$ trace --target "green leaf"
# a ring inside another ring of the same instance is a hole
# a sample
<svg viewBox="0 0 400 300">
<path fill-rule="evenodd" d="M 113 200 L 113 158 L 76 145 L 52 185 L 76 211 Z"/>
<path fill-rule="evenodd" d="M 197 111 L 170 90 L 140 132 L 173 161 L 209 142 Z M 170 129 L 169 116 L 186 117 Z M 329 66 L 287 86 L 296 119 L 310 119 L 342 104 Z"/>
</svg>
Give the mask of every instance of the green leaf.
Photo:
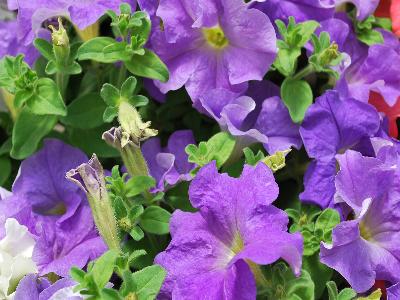
<svg viewBox="0 0 400 300">
<path fill-rule="evenodd" d="M 45 69 L 45 73 L 48 75 L 52 75 L 57 73 L 58 72 L 58 68 L 56 62 L 53 60 L 49 61 L 48 62 Z"/>
<path fill-rule="evenodd" d="M 352 289 L 350 288 L 346 288 L 342 290 L 341 291 L 338 296 L 338 300 L 350 300 L 354 299 L 357 295 L 357 293 Z M 380 299 L 380 294 L 379 297 L 375 299 L 378 300 Z"/>
<path fill-rule="evenodd" d="M 96 37 L 84 43 L 79 47 L 78 52 L 78 60 L 92 60 L 104 63 L 110 63 L 115 62 L 115 60 L 108 58 L 105 57 L 103 50 L 105 47 L 111 45 L 115 43 L 115 39 L 108 37 Z"/>
<path fill-rule="evenodd" d="M 76 282 L 81 283 L 85 280 L 84 279 L 86 274 L 87 273 L 82 270 L 78 268 L 74 267 L 72 267 L 70 271 L 70 274 L 73 280 L 74 279 Z"/>
<path fill-rule="evenodd" d="M 139 271 L 132 274 L 132 276 L 136 284 L 137 288 L 135 292 L 139 300 L 148 300 L 155 299 L 159 291 L 164 280 L 166 275 L 166 271 L 162 267 L 158 265 L 154 265 L 145 268 Z"/>
<path fill-rule="evenodd" d="M 116 61 L 123 61 L 130 60 L 130 57 L 131 59 L 133 53 L 127 51 L 127 43 L 125 42 L 116 42 L 116 40 L 113 44 L 106 46 L 103 50 L 105 60 L 106 59 Z"/>
<path fill-rule="evenodd" d="M 236 141 L 229 133 L 225 132 L 220 132 L 212 137 L 206 142 L 201 142 L 197 148 L 195 145 L 189 145 L 184 149 L 189 156 L 189 161 L 195 163 L 201 167 L 215 159 L 218 169 L 228 160 L 234 149 Z"/>
<path fill-rule="evenodd" d="M 103 124 L 103 120 L 102 115 L 106 107 L 99 94 L 97 93 L 90 93 L 79 97 L 73 101 L 68 106 L 67 110 L 68 112 L 67 116 L 61 119 L 62 122 L 67 125 L 76 128 L 89 129 L 97 127 Z"/>
<path fill-rule="evenodd" d="M 331 237 L 332 231 L 335 226 L 340 223 L 340 218 L 339 214 L 336 210 L 328 208 L 323 211 L 318 217 L 315 223 L 315 231 L 317 232 L 318 230 L 322 232 L 322 240 L 325 242 L 329 242 L 331 241 Z"/>
<path fill-rule="evenodd" d="M 113 273 L 114 269 L 115 262 L 118 256 L 118 252 L 115 250 L 109 250 L 96 260 L 92 269 L 91 272 L 93 276 L 94 281 L 99 288 L 103 288 L 109 281 Z"/>
<path fill-rule="evenodd" d="M 155 186 L 155 179 L 149 176 L 136 176 L 129 179 L 130 180 L 126 183 L 127 195 L 129 197 L 133 197 L 142 193 L 146 191 Z"/>
<path fill-rule="evenodd" d="M 284 103 L 288 109 L 291 117 L 294 122 L 299 123 L 304 119 L 305 113 L 308 108 L 313 102 L 313 94 L 310 85 L 306 81 L 302 80 L 294 80 L 286 77 L 281 87 L 281 96 Z"/>
<path fill-rule="evenodd" d="M 328 292 L 329 300 L 338 300 L 338 289 L 335 282 L 333 281 L 328 281 L 326 285 Z"/>
<path fill-rule="evenodd" d="M 381 44 L 385 41 L 384 40 L 382 33 L 378 31 L 374 30 L 367 30 L 357 34 L 357 36 L 359 40 L 368 45 L 371 46 L 375 44 Z"/>
<path fill-rule="evenodd" d="M 40 52 L 43 57 L 45 57 L 48 61 L 55 60 L 55 57 L 53 52 L 53 48 L 51 44 L 47 40 L 39 38 L 36 38 L 34 41 L 34 45 L 36 49 Z"/>
<path fill-rule="evenodd" d="M 107 107 L 104 112 L 103 115 L 103 121 L 109 123 L 113 121 L 118 115 L 118 108 L 116 107 Z"/>
<path fill-rule="evenodd" d="M 309 274 L 306 270 L 303 269 L 300 277 L 296 277 L 291 280 L 287 281 L 286 284 L 285 291 L 287 295 L 286 299 L 304 299 L 313 300 L 314 298 L 314 284 Z"/>
<path fill-rule="evenodd" d="M 103 86 L 100 93 L 102 98 L 107 105 L 112 106 L 117 106 L 119 102 L 120 98 L 120 91 L 114 86 L 108 83 L 107 83 L 103 85 Z"/>
<path fill-rule="evenodd" d="M 131 76 L 125 80 L 121 87 L 120 95 L 126 99 L 128 99 L 134 95 L 134 92 L 137 85 L 137 81 L 135 77 Z"/>
<path fill-rule="evenodd" d="M 1 156 L 0 159 L 0 186 L 2 186 L 4 184 L 11 174 L 11 163 L 10 159 L 6 156 Z"/>
<path fill-rule="evenodd" d="M 101 300 L 122 300 L 124 299 L 120 296 L 118 291 L 114 289 L 109 288 L 105 288 L 101 290 Z"/>
<path fill-rule="evenodd" d="M 165 234 L 169 233 L 169 222 L 171 215 L 168 211 L 158 206 L 151 206 L 146 208 L 140 219 L 140 226 L 146 231 L 150 233 L 157 234 Z"/>
<path fill-rule="evenodd" d="M 121 154 L 114 148 L 110 146 L 102 139 L 102 135 L 105 131 L 109 129 L 109 125 L 104 125 L 91 129 L 84 129 L 72 128 L 69 132 L 69 137 L 71 144 L 81 149 L 89 155 L 96 153 L 100 157 L 117 157 Z"/>
<path fill-rule="evenodd" d="M 12 138 L 12 143 L 11 156 L 16 159 L 23 159 L 29 156 L 34 153 L 38 146 L 42 138 L 48 134 L 54 127 L 57 121 L 57 117 L 52 115 L 37 115 L 31 112 L 28 108 L 24 108 L 20 113 L 16 121 L 15 125 L 13 129 Z"/>
<path fill-rule="evenodd" d="M 129 233 L 132 238 L 136 241 L 138 241 L 142 239 L 143 239 L 144 235 L 144 233 L 142 229 L 138 226 L 134 226 Z"/>
<path fill-rule="evenodd" d="M 368 296 L 364 297 L 360 297 L 356 299 L 358 300 L 380 300 L 382 295 L 382 293 L 381 289 L 377 289 Z M 339 295 L 339 299 L 342 300 L 340 297 L 340 293 Z"/>
<path fill-rule="evenodd" d="M 320 299 L 325 289 L 327 283 L 332 277 L 333 273 L 333 269 L 330 268 L 323 264 L 319 260 L 319 253 L 315 253 L 314 255 L 310 256 L 303 256 L 303 268 L 308 271 L 315 285 L 315 299 Z"/>
<path fill-rule="evenodd" d="M 66 116 L 67 113 L 66 108 L 60 93 L 57 86 L 54 81 L 48 78 L 42 78 L 37 81 L 36 89 L 32 96 L 26 104 L 31 109 L 32 113 L 40 115 L 55 115 Z"/>
<path fill-rule="evenodd" d="M 123 61 L 126 67 L 132 74 L 143 77 L 148 78 L 159 80 L 162 82 L 166 82 L 169 78 L 169 74 L 168 70 L 166 66 L 156 54 L 149 50 L 145 49 L 145 55 L 133 55 L 132 59 L 128 61 Z"/>
</svg>

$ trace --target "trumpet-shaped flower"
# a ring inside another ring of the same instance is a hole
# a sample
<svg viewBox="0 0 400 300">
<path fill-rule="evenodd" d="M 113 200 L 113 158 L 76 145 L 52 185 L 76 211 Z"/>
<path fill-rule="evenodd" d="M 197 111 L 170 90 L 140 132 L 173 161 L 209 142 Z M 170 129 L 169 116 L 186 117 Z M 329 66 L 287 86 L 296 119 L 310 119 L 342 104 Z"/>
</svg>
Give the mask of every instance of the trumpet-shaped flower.
<svg viewBox="0 0 400 300">
<path fill-rule="evenodd" d="M 336 187 L 335 201 L 345 203 L 353 209 L 355 219 L 342 222 L 333 229 L 331 244 L 322 243 L 320 256 L 321 262 L 338 271 L 350 284 L 358 292 L 364 292 L 371 288 L 376 280 L 384 280 L 396 284 L 400 279 L 399 271 L 400 265 L 400 216 L 399 212 L 400 198 L 399 172 L 398 168 L 399 156 L 397 149 L 392 146 L 383 146 L 378 149 L 376 158 L 363 156 L 358 152 L 348 150 L 345 154 L 337 156 L 340 169 L 335 181 Z"/>
<path fill-rule="evenodd" d="M 277 51 L 275 31 L 268 17 L 257 9 L 251 9 L 241 0 L 197 0 L 193 1 L 181 0 L 161 0 L 156 13 L 162 20 L 163 29 L 158 29 L 152 36 L 151 43 L 153 48 L 166 64 L 170 72 L 170 80 L 166 83 L 155 82 L 163 93 L 185 87 L 194 102 L 208 91 L 217 88 L 224 88 L 237 93 L 243 93 L 247 88 L 247 81 L 252 80 L 261 80 L 273 62 Z"/>
<path fill-rule="evenodd" d="M 302 244 L 301 235 L 287 233 L 288 218 L 285 213 L 271 204 L 278 196 L 278 187 L 269 168 L 263 164 L 252 167 L 246 165 L 240 178 L 233 178 L 218 172 L 214 161 L 201 169 L 191 184 L 189 194 L 191 203 L 199 212 L 189 213 L 178 210 L 174 212 L 170 224 L 172 240 L 165 251 L 157 255 L 155 262 L 163 266 L 167 271 L 168 275 L 161 292 L 161 298 L 192 299 L 197 297 L 205 299 L 256 299 L 256 279 L 260 283 L 263 279 L 257 265 L 270 264 L 281 258 L 287 261 L 297 276 L 301 270 Z"/>
</svg>

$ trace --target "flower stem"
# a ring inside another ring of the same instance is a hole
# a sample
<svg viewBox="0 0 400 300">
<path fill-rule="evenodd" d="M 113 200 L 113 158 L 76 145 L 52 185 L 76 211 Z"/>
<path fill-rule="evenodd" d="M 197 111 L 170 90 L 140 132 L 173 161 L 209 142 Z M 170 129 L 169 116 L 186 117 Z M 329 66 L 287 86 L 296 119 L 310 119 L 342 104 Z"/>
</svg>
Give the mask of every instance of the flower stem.
<svg viewBox="0 0 400 300">
<path fill-rule="evenodd" d="M 313 66 L 310 63 L 308 66 L 301 70 L 292 77 L 292 79 L 297 80 L 303 79 L 305 77 L 309 75 L 315 71 Z"/>
</svg>

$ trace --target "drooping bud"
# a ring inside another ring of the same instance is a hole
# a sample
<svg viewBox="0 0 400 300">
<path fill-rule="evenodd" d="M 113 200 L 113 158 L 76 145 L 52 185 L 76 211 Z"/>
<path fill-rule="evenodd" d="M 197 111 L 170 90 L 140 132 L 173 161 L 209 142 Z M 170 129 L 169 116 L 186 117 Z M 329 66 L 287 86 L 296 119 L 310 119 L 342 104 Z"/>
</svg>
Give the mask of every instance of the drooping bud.
<svg viewBox="0 0 400 300">
<path fill-rule="evenodd" d="M 58 29 L 56 29 L 53 25 L 49 25 L 50 30 L 52 31 L 51 36 L 53 45 L 53 49 L 57 62 L 58 63 L 62 65 L 67 65 L 70 54 L 70 47 L 68 35 L 64 27 L 63 26 L 61 18 L 58 18 Z"/>
<path fill-rule="evenodd" d="M 79 186 L 86 193 L 94 218 L 95 223 L 98 229 L 100 234 L 110 249 L 120 249 L 120 244 L 116 220 L 109 196 L 107 191 L 103 168 L 96 155 L 94 153 L 89 162 L 81 165 L 76 168 L 71 170 L 66 174 L 66 178 Z"/>
<path fill-rule="evenodd" d="M 123 130 L 121 126 L 116 128 L 114 127 L 107 131 L 103 133 L 102 139 L 111 146 L 119 150 L 121 154 L 124 164 L 127 168 L 128 172 L 131 176 L 148 176 L 149 174 L 148 167 L 140 148 L 140 144 L 136 144 L 131 141 L 129 134 Z"/>
</svg>

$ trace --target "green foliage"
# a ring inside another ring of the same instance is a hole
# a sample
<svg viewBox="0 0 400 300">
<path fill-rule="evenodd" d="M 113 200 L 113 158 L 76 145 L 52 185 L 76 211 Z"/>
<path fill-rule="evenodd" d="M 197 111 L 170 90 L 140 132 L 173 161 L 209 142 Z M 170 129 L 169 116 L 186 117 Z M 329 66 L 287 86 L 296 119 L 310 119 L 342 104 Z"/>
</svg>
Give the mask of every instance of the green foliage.
<svg viewBox="0 0 400 300">
<path fill-rule="evenodd" d="M 311 256 L 319 250 L 320 244 L 321 241 L 329 243 L 331 242 L 331 236 L 333 228 L 340 222 L 340 216 L 336 210 L 328 208 L 321 212 L 319 209 L 313 206 L 307 206 L 301 211 L 293 209 L 287 209 L 286 212 L 293 221 L 293 223 L 288 231 L 293 232 L 301 232 L 304 240 L 304 249 L 303 256 Z"/>
<path fill-rule="evenodd" d="M 274 63 L 274 67 L 282 74 L 287 77 L 292 76 L 296 70 L 297 66 L 297 61 L 301 54 L 301 50 L 304 46 L 310 39 L 315 30 L 319 27 L 319 23 L 315 21 L 308 21 L 296 24 L 294 17 L 289 17 L 289 21 L 287 26 L 280 20 L 276 20 L 275 22 L 279 31 L 281 38 L 277 43 L 279 49 L 277 57 Z"/>
<path fill-rule="evenodd" d="M 306 270 L 302 270 L 301 276 L 297 277 L 293 274 L 292 270 L 283 262 L 279 262 L 275 264 L 267 266 L 263 269 L 263 273 L 265 280 L 265 284 L 258 289 L 258 299 L 291 300 L 314 300 L 314 284 L 309 274 Z"/>
<path fill-rule="evenodd" d="M 146 231 L 150 233 L 157 234 L 165 234 L 169 233 L 169 222 L 171 215 L 168 211 L 158 206 L 148 206 L 145 210 L 140 219 L 140 226 Z"/>
<path fill-rule="evenodd" d="M 100 93 L 102 98 L 106 104 L 107 107 L 103 114 L 103 118 L 104 122 L 113 122 L 114 118 L 118 116 L 119 107 L 122 102 L 126 102 L 135 107 L 140 107 L 144 106 L 148 104 L 148 99 L 144 96 L 140 95 L 136 95 L 137 87 L 137 81 L 135 77 L 131 76 L 122 83 L 121 90 L 112 85 L 108 83 L 104 84 L 102 88 Z"/>
<path fill-rule="evenodd" d="M 338 51 L 338 46 L 335 42 L 331 43 L 330 37 L 327 32 L 321 32 L 318 38 L 314 33 L 311 37 L 313 46 L 313 54 L 310 56 L 309 61 L 310 65 L 314 68 L 315 71 L 328 73 L 338 79 L 338 73 L 331 68 L 338 65 L 339 65 L 343 58 L 342 54 Z"/>
<path fill-rule="evenodd" d="M 308 108 L 313 102 L 313 94 L 310 85 L 306 81 L 289 78 L 286 78 L 282 84 L 281 89 L 281 97 L 285 105 L 288 109 L 291 117 L 294 122 L 299 123 L 304 119 L 305 113 Z"/>
<path fill-rule="evenodd" d="M 48 78 L 38 78 L 37 73 L 31 69 L 23 60 L 23 54 L 16 57 L 6 56 L 0 60 L 0 86 L 8 90 L 11 94 L 15 95 L 14 103 L 15 109 L 20 109 L 25 106 L 29 107 L 31 112 L 38 115 L 53 115 L 66 116 L 66 108 L 57 86 L 54 81 Z"/>
<path fill-rule="evenodd" d="M 3 155 L 4 156 L 0 156 L 0 168 L 1 172 L 0 173 L 0 186 L 2 186 L 6 181 L 9 177 L 11 173 L 11 169 L 12 167 L 10 159 L 7 156 Z"/>
<path fill-rule="evenodd" d="M 33 113 L 28 107 L 23 108 L 18 117 L 14 126 L 12 136 L 12 148 L 10 153 L 13 158 L 18 159 L 23 159 L 34 153 L 38 146 L 42 138 L 48 134 L 52 130 L 55 125 L 57 121 L 56 116 L 48 115 L 42 115 L 40 116 Z"/>
<path fill-rule="evenodd" d="M 355 298 L 357 294 L 355 291 L 350 288 L 346 288 L 342 290 L 339 292 L 335 282 L 333 281 L 329 281 L 326 285 L 328 291 L 329 299 L 330 300 L 350 300 Z"/>
<path fill-rule="evenodd" d="M 115 34 L 122 41 L 117 41 L 111 38 L 105 37 L 97 37 L 86 42 L 79 48 L 77 56 L 79 60 L 92 60 L 104 63 L 113 63 L 118 61 L 122 61 L 127 69 L 134 75 L 155 79 L 164 82 L 168 81 L 169 75 L 167 67 L 155 53 L 144 47 L 148 40 L 151 28 L 151 22 L 147 14 L 143 12 L 132 12 L 130 7 L 126 2 L 120 5 L 120 14 L 118 15 L 112 11 L 107 11 L 112 20 L 111 25 Z"/>
<path fill-rule="evenodd" d="M 65 57 L 60 57 L 56 55 L 57 51 L 53 48 L 57 47 L 48 42 L 47 40 L 39 38 L 34 39 L 34 45 L 44 58 L 48 61 L 45 70 L 46 74 L 51 75 L 58 73 L 61 73 L 67 75 L 74 75 L 82 73 L 82 69 L 78 62 L 75 61 L 78 55 L 78 50 L 81 44 L 82 43 L 76 43 L 71 46 L 71 48 L 68 44 L 68 51 L 66 51 Z"/>
<path fill-rule="evenodd" d="M 303 263 L 302 267 L 309 273 L 314 283 L 315 287 L 315 299 L 320 299 L 325 289 L 327 282 L 331 279 L 333 274 L 333 270 L 320 262 L 319 257 L 319 251 L 310 256 L 303 256 Z"/>
<path fill-rule="evenodd" d="M 381 28 L 386 30 L 391 31 L 391 20 L 387 18 L 379 18 L 372 15 L 369 16 L 365 19 L 361 21 L 357 19 L 355 15 L 355 11 L 350 14 L 353 20 L 353 25 L 358 39 L 369 46 L 376 44 L 383 44 L 384 40 L 382 33 L 375 29 Z"/>
<path fill-rule="evenodd" d="M 233 152 L 235 147 L 236 141 L 229 133 L 225 132 L 220 132 L 213 136 L 206 142 L 200 142 L 199 146 L 191 144 L 186 147 L 185 150 L 189 157 L 189 162 L 195 163 L 199 167 L 203 166 L 214 160 L 215 160 L 218 168 L 222 167 L 222 166 L 229 158 Z"/>
<path fill-rule="evenodd" d="M 132 272 L 130 267 L 135 260 L 141 256 L 146 255 L 145 250 L 139 250 L 135 251 L 130 254 L 119 253 L 110 249 L 94 262 L 89 263 L 87 272 L 77 268 L 72 268 L 70 272 L 71 277 L 79 284 L 74 290 L 92 300 L 117 299 L 121 300 L 128 299 L 149 300 L 155 298 L 161 287 L 166 275 L 165 269 L 157 265 L 150 266 L 136 272 Z M 114 272 L 122 279 L 122 283 L 119 289 L 111 289 L 107 287 L 109 281 Z"/>
<path fill-rule="evenodd" d="M 97 127 L 103 124 L 103 120 L 102 115 L 106 107 L 99 94 L 97 93 L 90 93 L 80 96 L 72 101 L 70 105 L 68 105 L 67 110 L 68 113 L 66 117 L 62 118 L 61 121 L 64 124 L 75 128 L 88 129 L 92 129 Z"/>
<path fill-rule="evenodd" d="M 245 160 L 247 164 L 254 166 L 260 161 L 264 163 L 274 172 L 278 171 L 286 166 L 286 161 L 285 156 L 292 150 L 278 151 L 273 154 L 274 155 L 265 156 L 263 152 L 259 151 L 256 155 L 253 152 L 250 148 L 246 147 L 243 151 L 245 156 Z"/>
</svg>

